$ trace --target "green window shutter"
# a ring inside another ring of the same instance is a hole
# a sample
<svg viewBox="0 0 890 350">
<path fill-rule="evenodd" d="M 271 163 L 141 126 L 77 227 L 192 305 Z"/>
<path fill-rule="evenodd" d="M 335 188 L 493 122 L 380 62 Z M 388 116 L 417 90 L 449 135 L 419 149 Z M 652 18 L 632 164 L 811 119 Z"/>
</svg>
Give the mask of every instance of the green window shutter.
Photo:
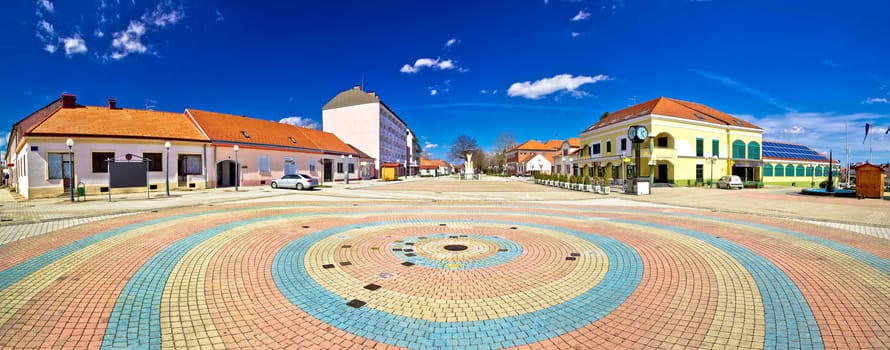
<svg viewBox="0 0 890 350">
<path fill-rule="evenodd" d="M 760 146 L 757 142 L 753 141 L 752 141 L 748 143 L 748 159 L 760 159 Z"/>
<path fill-rule="evenodd" d="M 696 141 L 696 156 L 699 157 L 703 157 L 704 155 L 704 140 L 701 138 L 697 138 Z"/>
<path fill-rule="evenodd" d="M 763 172 L 764 176 L 773 176 L 773 166 L 770 164 L 765 164 Z"/>
<path fill-rule="evenodd" d="M 712 139 L 712 155 L 714 156 L 718 156 L 719 158 L 719 141 L 718 139 L 714 139 L 713 141 Z"/>
</svg>

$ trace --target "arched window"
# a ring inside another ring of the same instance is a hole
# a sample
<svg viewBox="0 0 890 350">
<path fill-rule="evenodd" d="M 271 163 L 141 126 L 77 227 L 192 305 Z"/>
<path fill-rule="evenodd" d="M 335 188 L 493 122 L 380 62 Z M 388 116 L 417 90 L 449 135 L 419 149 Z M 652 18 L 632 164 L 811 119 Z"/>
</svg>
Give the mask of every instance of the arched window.
<svg viewBox="0 0 890 350">
<path fill-rule="evenodd" d="M 773 166 L 770 164 L 766 164 L 764 167 L 763 171 L 763 175 L 766 176 L 773 176 Z"/>
<path fill-rule="evenodd" d="M 792 164 L 788 164 L 786 167 L 785 176 L 789 177 L 793 177 L 795 168 L 794 167 Z"/>
<path fill-rule="evenodd" d="M 814 175 L 814 167 L 811 165 L 806 167 L 806 176 L 811 177 Z"/>
<path fill-rule="evenodd" d="M 821 166 L 816 166 L 815 171 L 815 175 L 816 177 L 820 177 L 823 176 L 823 167 Z"/>
<path fill-rule="evenodd" d="M 744 141 L 738 140 L 737 140 L 732 143 L 732 158 L 741 159 L 745 158 L 745 145 Z"/>
<path fill-rule="evenodd" d="M 751 159 L 760 159 L 760 144 L 754 141 L 752 141 L 748 143 L 748 149 L 747 151 L 748 157 L 746 158 Z"/>
<path fill-rule="evenodd" d="M 779 177 L 783 177 L 784 175 L 784 166 L 780 164 L 777 164 L 775 167 L 775 176 Z"/>
<path fill-rule="evenodd" d="M 805 176 L 805 171 L 803 165 L 797 165 L 796 170 L 796 176 L 800 177 Z"/>
</svg>

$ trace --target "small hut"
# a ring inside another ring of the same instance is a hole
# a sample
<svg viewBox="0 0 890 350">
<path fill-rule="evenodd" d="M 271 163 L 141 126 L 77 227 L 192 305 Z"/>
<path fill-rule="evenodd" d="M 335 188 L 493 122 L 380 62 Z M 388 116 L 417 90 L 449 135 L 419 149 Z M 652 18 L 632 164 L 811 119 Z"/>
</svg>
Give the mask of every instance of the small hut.
<svg viewBox="0 0 890 350">
<path fill-rule="evenodd" d="M 855 167 L 856 173 L 856 196 L 862 198 L 883 198 L 884 194 L 884 188 L 885 176 L 880 166 L 878 166 L 867 162 Z"/>
</svg>

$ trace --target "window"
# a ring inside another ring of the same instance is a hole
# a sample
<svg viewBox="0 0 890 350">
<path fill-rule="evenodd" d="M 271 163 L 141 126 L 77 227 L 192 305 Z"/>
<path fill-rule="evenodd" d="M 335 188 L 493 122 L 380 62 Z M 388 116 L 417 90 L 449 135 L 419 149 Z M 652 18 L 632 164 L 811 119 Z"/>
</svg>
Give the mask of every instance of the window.
<svg viewBox="0 0 890 350">
<path fill-rule="evenodd" d="M 794 175 L 794 166 L 790 164 L 788 165 L 786 165 L 785 172 L 785 176 L 789 177 L 793 177 Z"/>
<path fill-rule="evenodd" d="M 112 152 L 92 152 L 92 173 L 108 173 L 108 165 L 107 160 L 110 159 L 114 160 L 115 154 Z"/>
<path fill-rule="evenodd" d="M 48 179 L 56 179 L 71 178 L 71 164 L 69 156 L 69 153 L 48 153 Z"/>
<path fill-rule="evenodd" d="M 309 165 L 309 171 L 312 172 L 316 172 L 316 161 L 314 160 L 310 160 Z"/>
<path fill-rule="evenodd" d="M 240 132 L 244 138 L 250 138 L 250 136 L 246 131 L 242 130 Z"/>
<path fill-rule="evenodd" d="M 353 174 L 355 173 L 355 169 L 354 164 L 350 163 L 349 165 L 348 163 L 348 173 Z"/>
<path fill-rule="evenodd" d="M 182 155 L 182 154 L 178 156 L 178 175 L 202 175 L 202 156 L 198 154 L 199 155 Z"/>
<path fill-rule="evenodd" d="M 765 164 L 763 172 L 764 176 L 773 176 L 773 168 L 771 164 Z"/>
<path fill-rule="evenodd" d="M 699 183 L 703 183 L 703 165 L 701 164 L 697 164 L 696 167 L 695 171 L 696 175 L 696 182 Z"/>
<path fill-rule="evenodd" d="M 261 156 L 259 157 L 258 158 L 258 165 L 260 174 L 269 175 L 271 175 L 270 162 L 270 157 L 266 156 Z"/>
<path fill-rule="evenodd" d="M 783 165 L 779 164 L 778 163 L 775 167 L 775 175 L 776 177 L 780 177 L 784 176 L 784 169 Z"/>
<path fill-rule="evenodd" d="M 158 172 L 163 171 L 163 153 L 143 153 L 142 157 L 145 162 L 146 159 L 149 163 L 148 166 L 150 172 Z"/>
<path fill-rule="evenodd" d="M 814 170 L 813 166 L 809 166 L 807 167 L 806 168 L 806 176 L 812 177 L 814 174 Z"/>
<path fill-rule="evenodd" d="M 796 176 L 803 177 L 801 176 L 805 176 L 805 171 L 803 165 L 797 165 L 796 170 Z"/>
<path fill-rule="evenodd" d="M 622 151 L 626 151 L 627 149 L 627 140 L 626 138 L 622 138 L 620 144 L 621 142 L 620 149 Z"/>
<path fill-rule="evenodd" d="M 592 145 L 592 154 L 597 154 L 595 155 L 601 154 L 601 144 L 597 143 Z"/>
<path fill-rule="evenodd" d="M 343 169 L 343 163 L 341 162 L 337 162 L 337 173 L 342 174 L 344 172 Z"/>
<path fill-rule="evenodd" d="M 745 158 L 745 144 L 742 140 L 737 140 L 732 143 L 732 158 L 741 159 Z"/>
<path fill-rule="evenodd" d="M 718 157 L 719 157 L 719 148 L 720 148 L 718 139 L 713 139 L 712 142 L 712 155 Z"/>
<path fill-rule="evenodd" d="M 760 159 L 760 146 L 757 142 L 753 141 L 752 141 L 748 143 L 748 159 Z"/>
<path fill-rule="evenodd" d="M 662 148 L 666 148 L 669 147 L 669 142 L 668 137 L 664 136 L 666 137 L 660 137 L 656 138 L 656 147 Z"/>
<path fill-rule="evenodd" d="M 612 147 L 611 141 L 606 141 L 606 153 L 611 153 L 612 151 Z"/>
<path fill-rule="evenodd" d="M 704 142 L 703 138 L 696 138 L 696 156 L 699 157 L 703 157 L 704 155 Z"/>
<path fill-rule="evenodd" d="M 817 166 L 815 169 L 815 175 L 816 177 L 820 177 L 823 176 L 823 167 L 821 166 Z"/>
</svg>

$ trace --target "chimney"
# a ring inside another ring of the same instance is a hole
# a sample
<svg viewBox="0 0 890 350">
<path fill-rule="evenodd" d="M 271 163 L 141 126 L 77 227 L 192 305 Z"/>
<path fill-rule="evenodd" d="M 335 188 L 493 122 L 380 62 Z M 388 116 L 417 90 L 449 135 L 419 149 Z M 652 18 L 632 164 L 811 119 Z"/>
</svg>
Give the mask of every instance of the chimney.
<svg viewBox="0 0 890 350">
<path fill-rule="evenodd" d="M 116 109 L 116 99 L 112 98 L 109 98 L 108 101 L 108 107 L 111 111 L 112 110 Z"/>
<path fill-rule="evenodd" d="M 356 90 L 361 91 L 361 85 L 355 85 L 353 88 L 353 90 Z"/>
<path fill-rule="evenodd" d="M 75 108 L 76 106 L 76 96 L 72 94 L 68 94 L 64 93 L 61 95 L 62 103 L 62 108 Z"/>
</svg>

